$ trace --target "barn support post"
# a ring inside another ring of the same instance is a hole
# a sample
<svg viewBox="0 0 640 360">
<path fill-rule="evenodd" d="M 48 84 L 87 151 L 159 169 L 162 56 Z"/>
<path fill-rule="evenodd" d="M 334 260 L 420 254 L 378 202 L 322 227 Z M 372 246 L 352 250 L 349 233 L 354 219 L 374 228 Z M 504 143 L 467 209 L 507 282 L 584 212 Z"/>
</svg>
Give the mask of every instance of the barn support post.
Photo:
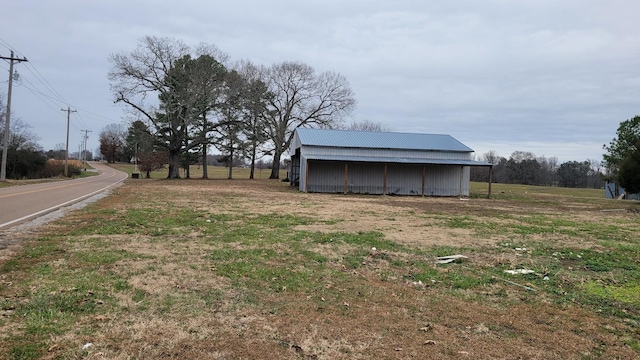
<svg viewBox="0 0 640 360">
<path fill-rule="evenodd" d="M 344 167 L 344 179 L 343 190 L 344 194 L 347 194 L 348 192 L 348 163 L 345 162 Z"/>
<path fill-rule="evenodd" d="M 383 190 L 382 195 L 386 195 L 387 191 L 387 176 L 388 164 L 385 163 L 384 165 L 383 182 Z"/>
</svg>

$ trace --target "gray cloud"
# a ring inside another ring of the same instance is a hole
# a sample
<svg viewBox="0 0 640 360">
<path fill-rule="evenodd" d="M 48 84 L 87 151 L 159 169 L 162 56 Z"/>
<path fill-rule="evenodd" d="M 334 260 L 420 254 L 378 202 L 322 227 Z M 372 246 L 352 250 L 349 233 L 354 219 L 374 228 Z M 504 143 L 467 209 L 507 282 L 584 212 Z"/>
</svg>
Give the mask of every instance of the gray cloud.
<svg viewBox="0 0 640 360">
<path fill-rule="evenodd" d="M 80 129 L 91 129 L 90 149 L 97 148 L 97 134 L 107 123 L 120 122 L 125 115 L 123 107 L 113 105 L 107 78 L 109 54 L 132 51 L 143 35 L 172 36 L 194 46 L 202 42 L 216 45 L 234 60 L 247 59 L 266 65 L 287 60 L 302 61 L 321 71 L 335 71 L 347 76 L 359 100 L 354 119 L 378 121 L 400 132 L 449 133 L 477 151 L 478 155 L 491 149 L 506 157 L 517 150 L 558 157 L 560 161 L 600 159 L 603 145 L 613 137 L 619 122 L 639 114 L 637 103 L 640 93 L 640 35 L 635 28 L 635 16 L 640 8 L 640 3 L 632 1 L 471 1 L 428 2 L 420 1 L 277 1 L 237 1 L 225 4 L 197 1 L 168 2 L 144 1 L 37 1 L 6 4 L 0 17 L 4 29 L 0 38 L 27 57 L 40 75 L 79 112 L 72 119 L 72 143 L 80 143 Z M 14 89 L 14 114 L 33 126 L 46 150 L 65 140 L 66 117 L 59 109 L 67 104 L 36 94 L 34 89 L 56 98 L 29 70 L 27 64 L 16 65 L 24 81 Z M 0 64 L 2 82 L 7 79 L 8 64 Z M 8 56 L 6 44 L 0 43 L 0 54 Z"/>
</svg>

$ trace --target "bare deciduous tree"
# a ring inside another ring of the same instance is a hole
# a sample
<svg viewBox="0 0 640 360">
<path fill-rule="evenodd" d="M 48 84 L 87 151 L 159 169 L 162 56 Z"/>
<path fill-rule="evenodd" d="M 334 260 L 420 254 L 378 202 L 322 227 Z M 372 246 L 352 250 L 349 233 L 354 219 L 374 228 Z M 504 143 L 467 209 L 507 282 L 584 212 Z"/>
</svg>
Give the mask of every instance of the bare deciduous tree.
<svg viewBox="0 0 640 360">
<path fill-rule="evenodd" d="M 144 117 L 147 122 L 155 127 L 158 133 L 167 135 L 169 141 L 165 144 L 170 155 L 169 178 L 179 177 L 179 157 L 183 144 L 182 138 L 184 133 L 181 106 L 164 109 L 166 114 L 158 116 L 159 105 L 156 98 L 150 100 L 148 95 L 155 95 L 161 98 L 170 98 L 175 92 L 175 81 L 170 81 L 170 73 L 178 59 L 188 55 L 190 50 L 187 45 L 177 39 L 146 36 L 140 42 L 135 50 L 129 54 L 115 54 L 110 57 L 111 67 L 108 77 L 111 82 L 111 88 L 116 98 L 115 102 L 122 102 L 130 106 L 132 110 Z"/>
<path fill-rule="evenodd" d="M 483 160 L 488 163 L 493 164 L 498 164 L 500 160 L 500 157 L 495 150 L 491 150 L 483 154 Z"/>
<path fill-rule="evenodd" d="M 510 155 L 510 160 L 512 160 L 517 163 L 527 160 L 537 160 L 537 159 L 536 155 L 531 152 L 519 151 L 515 151 Z"/>
<path fill-rule="evenodd" d="M 125 103 L 139 116 L 143 117 L 154 129 L 154 133 L 160 138 L 169 155 L 169 178 L 179 178 L 180 158 L 186 146 L 196 147 L 200 143 L 187 141 L 190 128 L 196 124 L 199 117 L 203 118 L 206 125 L 206 113 L 210 108 L 207 96 L 215 92 L 201 87 L 216 83 L 203 75 L 207 66 L 217 68 L 219 64 L 214 58 L 222 53 L 213 46 L 201 45 L 196 52 L 196 58 L 191 59 L 191 48 L 182 42 L 172 38 L 147 36 L 141 40 L 137 48 L 129 54 L 115 54 L 110 57 L 111 67 L 108 75 L 116 101 Z M 204 137 L 208 131 L 205 125 L 202 132 Z M 154 100 L 148 97 L 152 94 L 158 96 Z"/>
<path fill-rule="evenodd" d="M 391 128 L 381 123 L 367 120 L 360 121 L 356 121 L 352 122 L 344 128 L 347 130 L 359 131 L 378 132 L 389 132 L 393 130 Z"/>
<path fill-rule="evenodd" d="M 267 128 L 270 138 L 273 143 L 273 164 L 270 178 L 275 179 L 279 178 L 280 163 L 282 154 L 287 150 L 292 140 L 294 131 L 298 127 L 308 127 L 331 128 L 342 122 L 344 116 L 350 114 L 356 103 L 353 92 L 348 82 L 344 76 L 333 72 L 324 72 L 317 75 L 311 66 L 298 62 L 285 62 L 271 66 L 268 72 L 266 81 L 273 96 L 269 105 Z"/>
<path fill-rule="evenodd" d="M 101 154 L 106 158 L 107 162 L 112 163 L 122 159 L 122 155 L 123 157 L 126 142 L 127 132 L 120 124 L 113 123 L 105 126 L 101 131 L 99 135 L 100 149 Z"/>
<path fill-rule="evenodd" d="M 17 150 L 27 149 L 32 150 L 39 150 L 41 146 L 37 143 L 39 139 L 32 131 L 32 126 L 22 120 L 21 118 L 12 116 L 11 118 L 10 125 L 9 138 L 8 147 Z M 4 117 L 0 119 L 0 145 L 4 135 Z M 2 148 L 0 148 L 1 153 Z"/>
<path fill-rule="evenodd" d="M 558 161 L 557 157 L 549 157 L 541 156 L 536 159 L 540 165 L 540 175 L 539 179 L 540 181 L 540 185 L 552 185 L 557 182 L 557 177 Z"/>
</svg>

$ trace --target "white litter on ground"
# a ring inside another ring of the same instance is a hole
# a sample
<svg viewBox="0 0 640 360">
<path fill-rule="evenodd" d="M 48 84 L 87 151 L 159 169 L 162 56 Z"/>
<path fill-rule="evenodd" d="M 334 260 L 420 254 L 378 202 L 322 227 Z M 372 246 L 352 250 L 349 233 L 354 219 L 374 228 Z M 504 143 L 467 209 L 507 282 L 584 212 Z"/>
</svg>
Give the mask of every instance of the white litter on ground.
<svg viewBox="0 0 640 360">
<path fill-rule="evenodd" d="M 467 259 L 468 257 L 463 255 L 457 254 L 455 255 L 454 255 L 439 257 L 438 256 L 436 264 L 445 264 L 453 262 L 459 260 L 463 259 Z"/>
<path fill-rule="evenodd" d="M 527 269 L 516 269 L 514 270 L 504 270 L 504 272 L 512 275 L 523 274 L 528 274 L 535 273 L 535 271 Z"/>
</svg>

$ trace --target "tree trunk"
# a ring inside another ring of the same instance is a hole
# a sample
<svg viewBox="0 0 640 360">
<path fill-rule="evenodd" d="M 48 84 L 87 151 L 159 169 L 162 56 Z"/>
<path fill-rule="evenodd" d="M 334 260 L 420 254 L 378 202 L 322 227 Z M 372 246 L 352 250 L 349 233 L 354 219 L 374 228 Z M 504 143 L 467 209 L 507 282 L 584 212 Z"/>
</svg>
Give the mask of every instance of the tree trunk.
<svg viewBox="0 0 640 360">
<path fill-rule="evenodd" d="M 203 143 L 203 157 L 202 162 L 203 170 L 203 174 L 202 178 L 205 179 L 209 178 L 208 177 L 207 156 L 207 149 L 208 145 L 205 140 L 205 143 Z"/>
<path fill-rule="evenodd" d="M 254 179 L 255 164 L 256 150 L 256 146 L 255 141 L 252 145 L 251 161 L 250 170 L 250 174 L 249 179 Z"/>
<path fill-rule="evenodd" d="M 180 152 L 175 150 L 170 150 L 169 155 L 169 169 L 167 178 L 172 179 L 176 179 L 180 178 L 179 172 L 180 166 Z"/>
<path fill-rule="evenodd" d="M 276 149 L 273 160 L 272 169 L 269 179 L 279 179 L 280 162 L 281 158 L 281 152 Z"/>
<path fill-rule="evenodd" d="M 232 179 L 233 158 L 233 147 L 231 147 L 230 152 L 228 163 L 229 165 L 228 179 Z"/>
</svg>

